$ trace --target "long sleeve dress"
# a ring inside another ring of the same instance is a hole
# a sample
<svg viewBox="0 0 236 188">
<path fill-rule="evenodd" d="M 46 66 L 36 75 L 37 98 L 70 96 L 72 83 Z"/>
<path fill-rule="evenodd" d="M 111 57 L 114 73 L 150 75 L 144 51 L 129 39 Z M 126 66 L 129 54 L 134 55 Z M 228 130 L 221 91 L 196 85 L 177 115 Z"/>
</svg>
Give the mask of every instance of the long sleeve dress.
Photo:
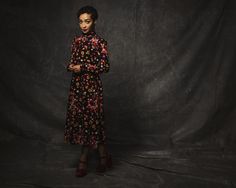
<svg viewBox="0 0 236 188">
<path fill-rule="evenodd" d="M 108 60 L 107 43 L 104 39 L 99 36 L 93 31 L 86 34 L 82 34 L 74 38 L 71 47 L 71 58 L 70 62 L 67 66 L 67 71 L 71 71 L 68 68 L 70 64 L 81 64 L 81 71 L 78 73 L 72 71 L 72 77 L 70 85 L 67 108 L 65 129 L 64 138 L 65 143 L 77 144 L 89 146 L 96 149 L 99 143 L 105 143 L 105 133 L 104 120 L 103 97 L 103 89 L 101 80 L 99 75 L 104 72 L 108 72 L 110 65 Z"/>
</svg>

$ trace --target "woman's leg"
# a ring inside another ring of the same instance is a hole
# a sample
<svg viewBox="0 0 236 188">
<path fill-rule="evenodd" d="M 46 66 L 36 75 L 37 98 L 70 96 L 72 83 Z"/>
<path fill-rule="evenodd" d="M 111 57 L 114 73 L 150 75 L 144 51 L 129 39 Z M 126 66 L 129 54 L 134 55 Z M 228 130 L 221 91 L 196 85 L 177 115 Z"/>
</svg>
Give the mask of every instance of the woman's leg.
<svg viewBox="0 0 236 188">
<path fill-rule="evenodd" d="M 87 175 L 87 163 L 88 157 L 89 147 L 85 146 L 82 146 L 81 151 L 80 159 L 79 160 L 79 164 L 76 170 L 76 176 L 78 177 L 82 177 L 86 175 Z"/>
<path fill-rule="evenodd" d="M 98 145 L 98 150 L 100 158 L 100 163 L 103 165 L 107 164 L 106 163 L 106 157 L 108 153 L 107 154 L 107 149 L 105 144 L 101 143 L 99 144 Z"/>
<path fill-rule="evenodd" d="M 86 169 L 87 168 L 87 164 L 88 156 L 89 148 L 90 147 L 86 146 L 83 145 L 81 149 L 80 161 L 79 165 L 79 169 Z"/>
<path fill-rule="evenodd" d="M 102 173 L 106 171 L 108 169 L 112 168 L 112 159 L 110 154 L 108 153 L 107 148 L 105 144 L 102 143 L 98 145 L 98 150 L 100 158 L 99 165 L 98 165 L 96 170 L 98 171 L 96 172 Z"/>
</svg>

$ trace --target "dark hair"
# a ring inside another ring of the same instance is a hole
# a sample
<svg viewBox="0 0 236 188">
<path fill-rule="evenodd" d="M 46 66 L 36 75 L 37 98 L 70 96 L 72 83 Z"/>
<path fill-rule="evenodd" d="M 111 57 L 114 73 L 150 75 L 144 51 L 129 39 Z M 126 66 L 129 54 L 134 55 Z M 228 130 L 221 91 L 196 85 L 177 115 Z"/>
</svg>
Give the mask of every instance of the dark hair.
<svg viewBox="0 0 236 188">
<path fill-rule="evenodd" d="M 90 6 L 85 6 L 81 8 L 80 8 L 77 13 L 77 17 L 78 19 L 80 15 L 85 13 L 90 14 L 91 14 L 91 17 L 93 20 L 94 21 L 98 19 L 98 15 L 97 11 L 94 7 Z"/>
</svg>

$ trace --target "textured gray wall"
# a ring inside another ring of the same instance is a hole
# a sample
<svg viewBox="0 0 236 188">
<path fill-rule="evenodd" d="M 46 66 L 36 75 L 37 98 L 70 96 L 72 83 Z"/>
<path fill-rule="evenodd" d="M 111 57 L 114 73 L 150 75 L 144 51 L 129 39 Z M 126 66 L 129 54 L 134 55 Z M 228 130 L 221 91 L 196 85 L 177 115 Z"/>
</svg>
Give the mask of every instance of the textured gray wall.
<svg viewBox="0 0 236 188">
<path fill-rule="evenodd" d="M 97 26 L 97 32 L 108 41 L 111 68 L 109 73 L 102 75 L 104 88 L 106 125 L 108 130 L 108 138 L 115 142 L 144 143 L 157 145 L 161 143 L 168 144 L 186 139 L 201 141 L 212 141 L 222 145 L 235 143 L 233 125 L 236 121 L 234 115 L 235 97 L 235 57 L 234 53 L 235 45 L 235 1 L 224 1 L 184 0 L 180 1 L 162 0 L 131 0 L 111 1 L 107 0 L 87 1 L 15 1 L 2 2 L 1 9 L 1 23 L 5 26 L 1 28 L 1 94 L 4 100 L 1 114 L 4 123 L 1 128 L 2 140 L 9 139 L 17 135 L 54 142 L 63 142 L 63 133 L 69 84 L 71 75 L 64 69 L 70 57 L 70 44 L 75 34 L 79 33 L 76 12 L 81 6 L 89 4 L 95 6 L 99 12 L 99 18 Z"/>
</svg>

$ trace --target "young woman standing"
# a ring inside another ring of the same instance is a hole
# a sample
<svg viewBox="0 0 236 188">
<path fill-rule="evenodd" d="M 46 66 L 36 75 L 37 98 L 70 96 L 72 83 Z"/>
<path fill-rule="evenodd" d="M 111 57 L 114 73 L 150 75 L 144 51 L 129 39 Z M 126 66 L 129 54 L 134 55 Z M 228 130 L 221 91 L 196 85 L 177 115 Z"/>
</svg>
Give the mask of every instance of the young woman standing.
<svg viewBox="0 0 236 188">
<path fill-rule="evenodd" d="M 78 144 L 82 145 L 80 158 L 78 166 L 76 170 L 76 176 L 81 177 L 87 175 L 87 167 L 88 153 L 90 148 L 98 150 L 100 158 L 99 159 L 99 163 L 97 167 L 97 172 L 105 172 L 107 169 L 112 167 L 111 155 L 107 152 L 104 122 L 103 95 L 103 89 L 101 80 L 99 76 L 101 73 L 108 72 L 110 65 L 108 60 L 107 43 L 103 38 L 96 34 L 95 30 L 95 26 L 98 14 L 95 8 L 90 6 L 85 6 L 80 9 L 77 14 L 80 28 L 82 32 L 81 35 L 75 37 L 72 43 L 71 50 L 71 60 L 67 67 L 67 70 L 72 72 L 72 76 L 69 93 L 64 137 L 65 143 Z"/>
</svg>

